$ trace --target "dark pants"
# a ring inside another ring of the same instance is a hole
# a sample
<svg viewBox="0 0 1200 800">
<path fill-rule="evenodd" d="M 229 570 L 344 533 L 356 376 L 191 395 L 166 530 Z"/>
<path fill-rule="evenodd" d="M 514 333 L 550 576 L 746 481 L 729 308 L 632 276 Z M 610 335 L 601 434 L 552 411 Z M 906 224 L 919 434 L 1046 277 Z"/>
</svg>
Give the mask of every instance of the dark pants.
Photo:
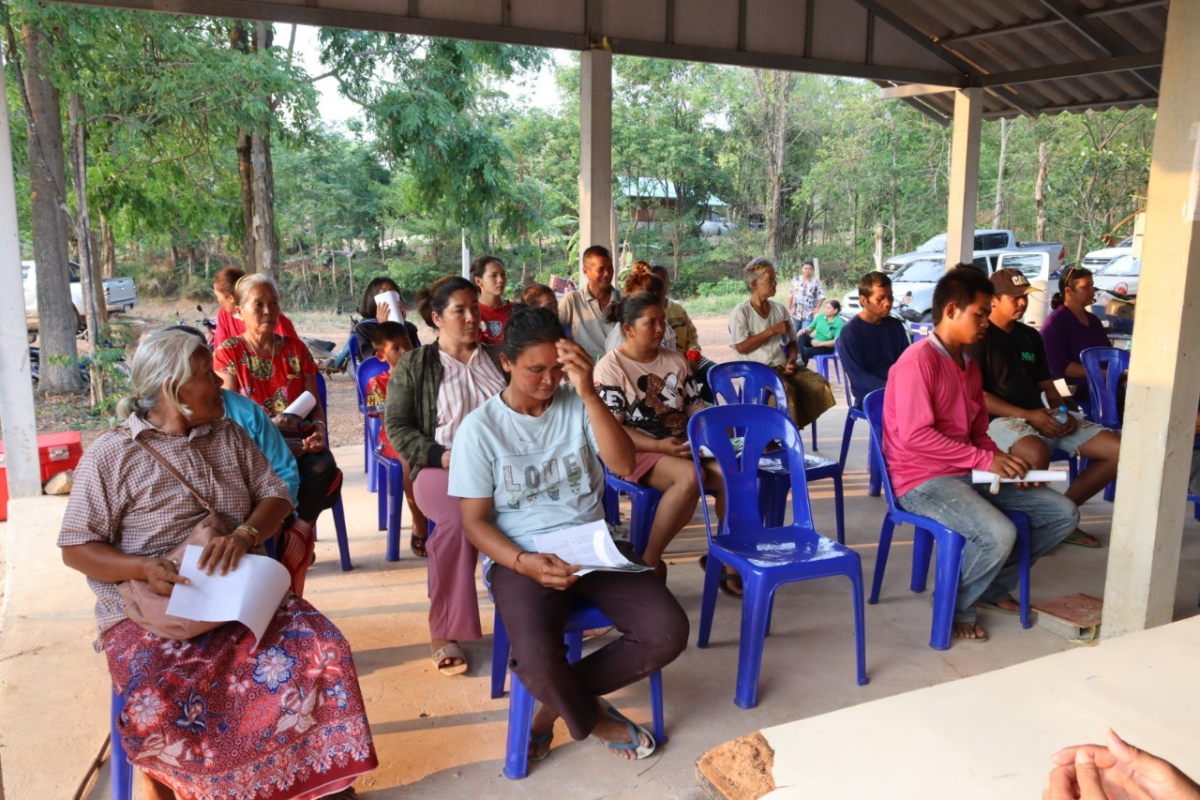
<svg viewBox="0 0 1200 800">
<path fill-rule="evenodd" d="M 798 344 L 801 364 L 806 367 L 808 363 L 814 356 L 823 355 L 834 355 L 835 349 L 832 345 L 823 347 L 816 347 L 812 346 L 813 337 L 809 334 L 802 334 L 798 339 Z"/>
<path fill-rule="evenodd" d="M 649 676 L 673 661 L 685 648 L 690 626 L 684 611 L 654 571 L 638 573 L 594 572 L 582 577 L 566 591 L 552 590 L 497 563 L 492 576 L 492 592 L 513 648 L 510 666 L 533 696 L 563 718 L 574 740 L 588 738 L 599 719 L 596 699 Z M 623 636 L 573 664 L 568 664 L 564 633 L 565 620 L 573 602 L 585 602 L 601 609 Z"/>
<path fill-rule="evenodd" d="M 308 522 L 314 522 L 321 512 L 332 507 L 340 496 L 342 475 L 331 452 L 327 449 L 321 451 L 302 454 L 297 459 L 299 478 L 299 484 L 296 514 L 299 519 Z"/>
</svg>

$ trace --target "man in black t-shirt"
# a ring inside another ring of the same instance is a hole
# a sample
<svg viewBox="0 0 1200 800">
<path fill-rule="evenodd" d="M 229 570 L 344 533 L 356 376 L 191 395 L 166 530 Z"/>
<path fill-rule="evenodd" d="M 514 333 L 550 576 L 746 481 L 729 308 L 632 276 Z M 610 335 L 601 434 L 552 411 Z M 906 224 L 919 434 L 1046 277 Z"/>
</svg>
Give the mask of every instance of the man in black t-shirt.
<svg viewBox="0 0 1200 800">
<path fill-rule="evenodd" d="M 1008 268 L 995 272 L 991 279 L 996 290 L 988 327 L 983 340 L 967 348 L 967 353 L 981 368 L 988 411 L 991 418 L 988 433 L 1001 450 L 1023 458 L 1035 469 L 1046 469 L 1054 452 L 1059 449 L 1090 462 L 1064 494 L 1079 506 L 1087 501 L 1116 477 L 1120 440 L 1117 434 L 1084 419 L 1069 415 L 1064 425 L 1054 418 L 1056 411 L 1066 403 L 1054 385 L 1041 338 L 1034 329 L 1020 321 L 1028 305 L 1028 294 L 1037 290 L 1019 270 Z M 1100 547 L 1099 540 L 1078 530 L 1065 541 L 1087 547 Z"/>
</svg>

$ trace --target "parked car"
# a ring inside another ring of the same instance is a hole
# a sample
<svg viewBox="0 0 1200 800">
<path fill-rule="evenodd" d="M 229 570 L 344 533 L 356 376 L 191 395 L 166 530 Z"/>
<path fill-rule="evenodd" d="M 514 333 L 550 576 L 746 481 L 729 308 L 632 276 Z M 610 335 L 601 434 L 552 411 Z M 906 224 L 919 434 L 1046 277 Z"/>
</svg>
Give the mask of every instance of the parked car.
<svg viewBox="0 0 1200 800">
<path fill-rule="evenodd" d="M 995 258 L 1002 253 L 1018 250 L 1035 249 L 1052 249 L 1056 247 L 1061 251 L 1057 257 L 1061 259 L 1062 244 L 1055 242 L 1018 242 L 1013 231 L 1005 229 L 981 229 L 975 231 L 973 257 L 976 266 L 981 266 L 981 259 L 987 259 L 989 272 L 995 268 Z M 883 264 L 882 271 L 891 273 L 917 260 L 926 259 L 935 254 L 942 256 L 946 253 L 947 234 L 941 233 L 926 241 L 916 251 L 888 258 Z"/>
<path fill-rule="evenodd" d="M 1095 274 L 1094 279 L 1098 302 L 1106 302 L 1113 297 L 1127 300 L 1135 298 L 1138 292 L 1141 260 L 1128 254 L 1115 257 L 1111 260 Z"/>
<path fill-rule="evenodd" d="M 138 301 L 135 283 L 132 278 L 118 277 L 103 280 L 103 289 L 108 313 L 127 312 L 133 309 Z M 37 319 L 37 271 L 34 261 L 22 261 L 22 272 L 24 296 L 27 319 Z M 86 319 L 86 312 L 83 301 L 82 287 L 78 263 L 70 262 L 70 288 L 73 305 L 80 320 Z"/>
<path fill-rule="evenodd" d="M 1104 267 L 1116 257 L 1126 255 L 1132 255 L 1133 249 L 1133 237 L 1128 237 L 1115 247 L 1104 248 L 1092 251 L 1085 255 L 1081 265 L 1095 273 Z"/>
</svg>

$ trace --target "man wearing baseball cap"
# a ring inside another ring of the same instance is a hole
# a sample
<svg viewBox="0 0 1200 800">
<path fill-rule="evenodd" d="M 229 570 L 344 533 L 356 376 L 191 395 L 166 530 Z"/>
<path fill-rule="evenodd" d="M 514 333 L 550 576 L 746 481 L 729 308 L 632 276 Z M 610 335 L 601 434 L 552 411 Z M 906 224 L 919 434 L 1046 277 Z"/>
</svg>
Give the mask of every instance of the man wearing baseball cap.
<svg viewBox="0 0 1200 800">
<path fill-rule="evenodd" d="M 995 292 L 988 328 L 982 340 L 968 347 L 968 352 L 981 368 L 987 409 L 991 419 L 988 434 L 1001 450 L 1024 459 L 1035 469 L 1046 469 L 1056 449 L 1088 460 L 1089 464 L 1064 493 L 1079 507 L 1116 477 L 1120 435 L 1070 414 L 1064 424 L 1054 417 L 1061 407 L 1073 404 L 1063 399 L 1055 387 L 1042 341 L 1036 330 L 1020 321 L 1028 307 L 1028 294 L 1041 290 L 1031 285 L 1025 275 L 1015 268 L 997 270 L 991 277 Z M 1064 541 L 1086 547 L 1100 547 L 1100 540 L 1078 529 Z"/>
</svg>

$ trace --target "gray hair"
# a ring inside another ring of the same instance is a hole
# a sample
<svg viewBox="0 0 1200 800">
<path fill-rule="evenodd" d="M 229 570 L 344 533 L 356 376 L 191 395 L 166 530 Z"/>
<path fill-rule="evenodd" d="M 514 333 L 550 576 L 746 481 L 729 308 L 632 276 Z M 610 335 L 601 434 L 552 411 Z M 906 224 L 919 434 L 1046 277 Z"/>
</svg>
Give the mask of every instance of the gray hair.
<svg viewBox="0 0 1200 800">
<path fill-rule="evenodd" d="M 239 307 L 245 303 L 254 289 L 264 285 L 270 288 L 277 302 L 281 299 L 280 292 L 274 281 L 267 275 L 260 273 L 254 273 L 243 276 L 235 283 L 234 292 L 236 302 Z"/>
<path fill-rule="evenodd" d="M 755 286 L 760 279 L 765 276 L 768 271 L 772 272 L 776 272 L 775 264 L 767 258 L 761 256 L 753 259 L 747 264 L 743 271 L 744 280 L 747 287 L 750 291 L 754 291 Z"/>
<path fill-rule="evenodd" d="M 180 404 L 178 397 L 179 388 L 192 377 L 192 357 L 197 351 L 206 349 L 204 343 L 193 334 L 176 329 L 160 331 L 152 334 L 141 342 L 132 359 L 132 395 L 121 400 L 117 407 L 117 415 L 123 419 L 135 414 L 143 416 L 158 405 L 161 395 L 165 394 L 167 400 L 185 416 L 191 417 L 192 410 Z"/>
</svg>

